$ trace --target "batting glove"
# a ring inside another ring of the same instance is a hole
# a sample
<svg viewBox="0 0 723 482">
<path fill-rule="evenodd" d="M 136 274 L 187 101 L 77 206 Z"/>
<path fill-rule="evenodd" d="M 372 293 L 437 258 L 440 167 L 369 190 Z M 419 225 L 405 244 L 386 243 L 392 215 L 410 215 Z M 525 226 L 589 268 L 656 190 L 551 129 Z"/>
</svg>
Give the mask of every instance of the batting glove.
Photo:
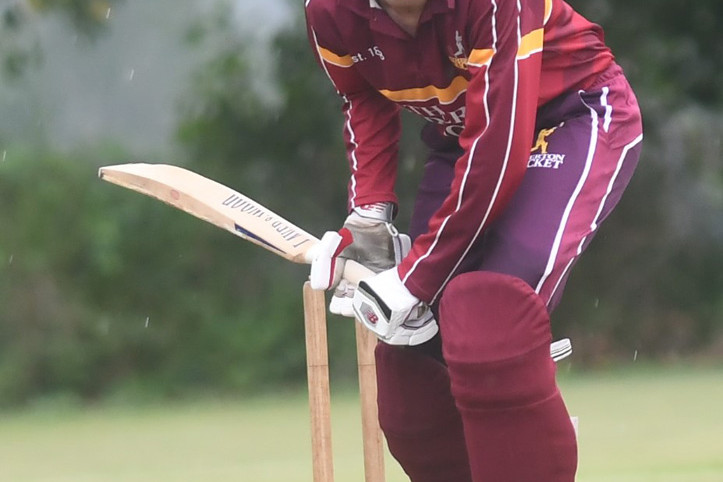
<svg viewBox="0 0 723 482">
<path fill-rule="evenodd" d="M 308 255 L 311 260 L 311 267 L 309 280 L 312 288 L 318 290 L 326 290 L 336 287 L 339 283 L 344 269 L 345 259 L 339 257 L 346 247 L 350 245 L 353 241 L 353 235 L 348 229 L 342 228 L 339 232 L 331 231 L 326 232 L 317 244 L 310 249 Z"/>
<path fill-rule="evenodd" d="M 395 267 L 360 282 L 354 294 L 352 305 L 357 319 L 381 340 L 389 344 L 413 346 L 421 344 L 429 340 L 437 334 L 439 328 L 430 308 L 409 292 L 400 279 Z"/>
<path fill-rule="evenodd" d="M 360 263 L 375 272 L 379 272 L 397 265 L 409 251 L 411 242 L 407 235 L 399 233 L 391 222 L 394 206 L 390 203 L 376 203 L 355 208 L 347 218 L 342 229 L 338 232 L 331 231 L 324 234 L 319 243 L 310 250 L 309 257 L 311 261 L 310 284 L 313 289 L 335 289 L 328 309 L 333 313 L 353 318 L 352 299 L 355 289 L 354 285 L 341 279 L 346 259 L 351 259 Z"/>
</svg>

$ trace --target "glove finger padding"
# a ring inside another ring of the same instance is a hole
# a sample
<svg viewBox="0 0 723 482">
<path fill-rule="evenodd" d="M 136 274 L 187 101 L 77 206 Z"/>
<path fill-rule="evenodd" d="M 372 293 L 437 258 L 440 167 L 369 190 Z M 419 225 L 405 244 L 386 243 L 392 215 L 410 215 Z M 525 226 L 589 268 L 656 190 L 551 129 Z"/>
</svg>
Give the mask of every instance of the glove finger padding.
<svg viewBox="0 0 723 482">
<path fill-rule="evenodd" d="M 333 288 L 340 282 L 344 267 L 345 259 L 340 257 L 340 253 L 351 244 L 353 240 L 351 232 L 343 228 L 338 232 L 330 231 L 325 233 L 319 242 L 310 251 L 309 258 L 311 259 L 310 284 L 313 289 L 321 290 L 325 290 Z"/>
<path fill-rule="evenodd" d="M 334 314 L 353 318 L 354 314 L 352 302 L 355 290 L 355 286 L 344 279 L 342 279 L 335 289 L 329 305 L 329 311 Z"/>
<path fill-rule="evenodd" d="M 436 320 L 430 307 L 424 303 L 420 303 L 409 315 L 405 321 L 395 330 L 382 340 L 386 343 L 392 345 L 415 346 L 427 342 L 436 335 L 439 330 Z"/>
</svg>

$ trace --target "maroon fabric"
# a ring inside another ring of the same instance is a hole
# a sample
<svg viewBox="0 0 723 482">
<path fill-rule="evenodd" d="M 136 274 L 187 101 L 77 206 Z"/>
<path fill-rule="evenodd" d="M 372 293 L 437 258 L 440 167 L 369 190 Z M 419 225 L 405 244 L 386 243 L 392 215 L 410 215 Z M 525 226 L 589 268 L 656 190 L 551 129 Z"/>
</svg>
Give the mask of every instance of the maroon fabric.
<svg viewBox="0 0 723 482">
<path fill-rule="evenodd" d="M 469 320 L 486 313 L 492 321 L 499 317 L 493 329 L 483 330 L 481 324 L 470 324 L 462 339 L 470 344 L 461 350 L 486 350 L 492 356 L 496 350 L 481 342 L 497 337 L 498 352 L 515 344 L 514 340 L 523 335 L 532 347 L 549 343 L 549 330 L 541 324 L 536 332 L 524 333 L 526 322 L 521 320 L 530 317 L 524 310 L 542 302 L 551 312 L 560 298 L 570 269 L 619 199 L 632 175 L 640 153 L 639 142 L 628 149 L 624 143 L 633 141 L 640 133 L 640 120 L 631 90 L 618 71 L 613 77 L 604 79 L 602 87 L 594 87 L 588 92 L 576 93 L 561 97 L 541 110 L 538 129 L 560 126 L 545 138 L 548 144 L 533 151 L 530 163 L 546 149 L 548 155 L 564 160 L 558 166 L 547 168 L 532 164 L 509 206 L 470 251 L 458 268 L 459 273 L 474 271 L 503 273 L 540 290 L 541 301 L 528 291 L 529 303 L 521 303 L 516 313 L 490 313 L 491 306 L 481 306 L 476 300 L 478 295 L 499 298 L 509 297 L 504 286 L 484 288 L 486 295 L 472 285 L 464 296 L 459 297 L 458 308 Z M 426 231 L 429 218 L 446 198 L 453 175 L 454 163 L 461 153 L 457 145 L 446 143 L 427 127 L 422 138 L 431 150 L 417 195 L 409 232 L 414 237 Z M 421 362 L 415 369 L 407 369 L 418 376 L 406 378 L 399 376 L 398 384 L 421 398 L 406 402 L 405 406 L 428 406 L 427 392 L 413 384 L 425 385 L 427 365 Z M 414 349 L 442 360 L 441 352 L 429 343 Z M 605 100 L 613 106 L 611 126 L 605 131 Z M 392 370 L 396 357 L 378 361 L 379 371 Z M 379 391 L 380 404 L 395 404 L 397 397 Z M 405 469 L 415 473 L 415 458 L 404 459 Z M 431 449 L 423 456 L 416 457 L 427 463 L 435 456 Z M 448 317 L 438 317 L 444 335 L 447 331 Z M 455 351 L 451 340 L 445 339 L 445 349 Z M 519 321 L 514 323 L 499 321 L 503 315 Z M 572 206 L 568 220 L 563 221 L 567 206 Z M 558 234 L 561 241 L 555 256 L 554 246 Z M 599 116 L 596 133 L 593 111 Z M 556 394 L 551 404 L 562 405 Z M 543 275 L 549 265 L 552 269 L 543 280 Z M 517 286 L 517 291 L 524 293 L 524 286 Z M 398 423 L 405 423 L 402 413 Z M 601 88 L 609 88 L 606 96 Z M 447 432 L 441 440 L 451 437 Z M 440 411 L 439 417 L 449 416 Z M 472 304 L 464 305 L 469 298 Z M 498 280 L 508 279 L 501 275 Z"/>
<path fill-rule="evenodd" d="M 466 444 L 473 481 L 481 482 L 574 482 L 577 461 L 577 451 L 575 435 L 567 410 L 555 382 L 555 366 L 549 355 L 549 320 L 545 305 L 527 283 L 511 276 L 486 272 L 474 272 L 458 276 L 449 285 L 440 302 L 440 314 L 444 356 L 448 366 L 452 392 L 463 421 Z"/>
<path fill-rule="evenodd" d="M 471 481 L 461 420 L 451 395 L 448 374 L 445 366 L 430 357 L 407 348 L 380 343 L 376 350 L 378 373 L 379 407 L 379 418 L 390 452 L 399 462 L 413 482 L 466 482 Z"/>
<path fill-rule="evenodd" d="M 436 308 L 441 299 L 449 301 L 439 319 L 448 368 L 442 362 L 438 339 L 415 349 L 381 346 L 377 353 L 380 417 L 390 448 L 414 482 L 465 482 L 473 479 L 479 482 L 566 482 L 573 479 L 576 461 L 574 435 L 554 380 L 554 367 L 549 358 L 549 323 L 544 310 L 554 308 L 572 266 L 623 192 L 638 159 L 642 126 L 636 100 L 603 40 L 600 28 L 579 16 L 563 0 L 507 2 L 484 0 L 428 0 L 416 36 L 406 35 L 376 3 L 366 0 L 308 0 L 306 6 L 309 35 L 315 56 L 343 99 L 344 133 L 351 172 L 349 206 L 382 201 L 397 202 L 395 191 L 401 108 L 428 119 L 422 138 L 432 151 L 416 201 L 410 231 L 416 241 L 399 269 L 409 291 Z"/>
<path fill-rule="evenodd" d="M 450 283 L 440 303 L 440 314 L 444 357 L 447 362 L 494 362 L 522 355 L 539 346 L 550 344 L 551 338 L 548 316 L 545 305 L 531 287 L 521 279 L 509 275 L 489 272 L 474 272 L 460 275 Z"/>
<path fill-rule="evenodd" d="M 312 47 L 321 66 L 343 98 L 344 132 L 351 174 L 349 186 L 349 207 L 381 201 L 396 202 L 395 187 L 401 107 L 416 113 L 438 127 L 440 135 L 458 139 L 463 152 L 457 163 L 449 195 L 429 221 L 429 229 L 416 238 L 410 254 L 397 267 L 407 288 L 426 303 L 436 299 L 472 243 L 504 209 L 525 174 L 538 108 L 561 94 L 588 88 L 613 64 L 613 56 L 604 44 L 600 28 L 578 15 L 563 0 L 507 2 L 483 0 L 429 0 L 424 7 L 416 36 L 408 36 L 382 9 L 366 0 L 311 0 L 306 3 L 307 24 Z"/>
<path fill-rule="evenodd" d="M 493 271 L 512 275 L 524 280 L 538 292 L 551 312 L 560 300 L 566 281 L 575 262 L 594 237 L 598 229 L 619 201 L 637 166 L 641 145 L 639 141 L 641 122 L 633 93 L 623 75 L 616 67 L 596 86 L 585 92 L 577 92 L 562 96 L 539 110 L 536 140 L 524 179 L 504 211 L 488 228 L 466 254 L 457 268 L 457 273 L 475 270 Z M 428 221 L 449 193 L 455 163 L 461 152 L 458 146 L 444 144 L 432 129 L 426 128 L 422 139 L 431 149 L 417 193 L 409 231 L 413 239 L 427 230 Z"/>
</svg>

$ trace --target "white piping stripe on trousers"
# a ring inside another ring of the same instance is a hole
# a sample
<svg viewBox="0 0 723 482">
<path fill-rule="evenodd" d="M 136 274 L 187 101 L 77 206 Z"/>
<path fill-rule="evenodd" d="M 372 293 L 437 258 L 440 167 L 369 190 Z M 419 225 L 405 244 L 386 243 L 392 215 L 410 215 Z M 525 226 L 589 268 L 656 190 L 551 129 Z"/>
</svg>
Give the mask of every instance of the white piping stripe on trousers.
<svg viewBox="0 0 723 482">
<path fill-rule="evenodd" d="M 541 292 L 543 286 L 553 271 L 568 220 L 573 207 L 588 177 L 591 167 L 597 145 L 599 122 L 599 118 L 597 113 L 594 109 L 590 108 L 591 116 L 591 133 L 588 152 L 583 172 L 563 214 L 561 222 L 555 237 L 545 270 L 535 289 L 538 294 Z M 546 303 L 550 300 L 545 300 Z"/>
<path fill-rule="evenodd" d="M 623 148 L 622 152 L 617 164 L 616 169 L 610 181 L 606 192 L 602 199 L 597 213 L 594 220 L 590 226 L 593 231 L 598 228 L 598 222 L 607 199 L 612 191 L 615 182 L 623 165 L 628 152 L 631 149 L 642 141 L 644 135 L 640 134 L 637 138 Z"/>
<path fill-rule="evenodd" d="M 598 222 L 608 198 L 612 190 L 629 151 L 631 149 L 642 141 L 644 135 L 640 134 L 635 140 L 625 146 L 618 161 L 615 171 L 609 182 L 606 193 L 601 200 L 598 210 L 595 217 L 590 225 L 591 230 L 591 234 L 595 232 L 599 226 Z M 547 303 L 553 298 L 560 284 L 565 277 L 575 260 L 581 253 L 586 240 L 589 236 L 582 237 L 577 249 L 576 256 L 571 259 L 562 271 L 557 281 L 548 298 Z"/>
<path fill-rule="evenodd" d="M 612 115 L 613 109 L 612 105 L 608 104 L 607 97 L 608 97 L 609 89 L 608 87 L 603 87 L 602 91 L 603 93 L 601 97 L 601 103 L 605 108 L 605 114 L 604 118 L 603 129 L 605 132 L 609 132 L 609 128 L 612 120 Z"/>
</svg>

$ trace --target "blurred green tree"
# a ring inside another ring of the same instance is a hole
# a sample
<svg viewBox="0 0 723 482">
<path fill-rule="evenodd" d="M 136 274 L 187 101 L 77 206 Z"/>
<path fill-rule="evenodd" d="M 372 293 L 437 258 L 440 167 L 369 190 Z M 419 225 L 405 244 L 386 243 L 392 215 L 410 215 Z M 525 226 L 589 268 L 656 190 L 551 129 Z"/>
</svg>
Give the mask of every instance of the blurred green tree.
<svg viewBox="0 0 723 482">
<path fill-rule="evenodd" d="M 96 181 L 97 165 L 128 161 L 129 153 L 114 146 L 84 147 L 58 154 L 41 148 L 2 150 L 0 176 L 0 406 L 61 394 L 87 399 L 112 396 L 179 396 L 194 392 L 247 393 L 267 387 L 303 383 L 303 335 L 300 288 L 308 272 L 169 207 Z M 565 299 L 553 319 L 555 333 L 574 337 L 578 363 L 589 365 L 623 357 L 662 358 L 700 352 L 723 338 L 723 174 L 722 170 L 723 100 L 715 82 L 723 69 L 723 58 L 713 19 L 721 17 L 721 3 L 707 0 L 685 10 L 672 0 L 665 0 L 654 10 L 623 0 L 572 1 L 590 18 L 602 24 L 641 101 L 647 128 L 641 167 L 621 203 L 572 274 Z M 295 3 L 296 22 L 276 36 L 267 52 L 238 30 L 224 1 L 219 8 L 196 20 L 185 39 L 189 54 L 203 57 L 178 106 L 178 157 L 165 162 L 182 164 L 250 195 L 317 235 L 340 224 L 345 216 L 347 167 L 342 146 L 340 103 L 308 49 L 300 4 Z M 16 79 L 43 54 L 35 51 L 25 23 L 31 12 L 65 16 L 81 33 L 100 34 L 111 2 L 80 1 L 16 3 L 0 11 L 1 73 Z M 405 116 L 399 189 L 404 226 L 423 156 L 417 137 L 419 121 Z M 331 324 L 333 368 L 338 377 L 353 377 L 353 330 L 348 319 Z"/>
<path fill-rule="evenodd" d="M 645 134 L 641 163 L 627 193 L 573 273 L 566 295 L 554 321 L 557 330 L 573 335 L 579 348 L 578 359 L 597 360 L 609 359 L 612 352 L 625 357 L 657 358 L 676 357 L 698 351 L 703 347 L 719 347 L 723 338 L 723 257 L 723 167 L 720 162 L 723 152 L 723 92 L 716 81 L 723 73 L 723 45 L 715 21 L 723 15 L 723 3 L 707 0 L 692 5 L 666 0 L 651 5 L 620 0 L 570 0 L 571 4 L 589 18 L 603 26 L 608 41 L 636 91 L 643 111 Z"/>
<path fill-rule="evenodd" d="M 69 20 L 76 31 L 89 38 L 93 38 L 100 34 L 104 29 L 113 7 L 120 4 L 126 0 L 15 0 L 0 6 L 0 42 L 3 46 L 0 56 L 0 74 L 7 80 L 13 80 L 19 78 L 31 65 L 36 64 L 42 60 L 42 53 L 31 25 L 33 16 L 52 14 L 61 16 Z"/>
</svg>

